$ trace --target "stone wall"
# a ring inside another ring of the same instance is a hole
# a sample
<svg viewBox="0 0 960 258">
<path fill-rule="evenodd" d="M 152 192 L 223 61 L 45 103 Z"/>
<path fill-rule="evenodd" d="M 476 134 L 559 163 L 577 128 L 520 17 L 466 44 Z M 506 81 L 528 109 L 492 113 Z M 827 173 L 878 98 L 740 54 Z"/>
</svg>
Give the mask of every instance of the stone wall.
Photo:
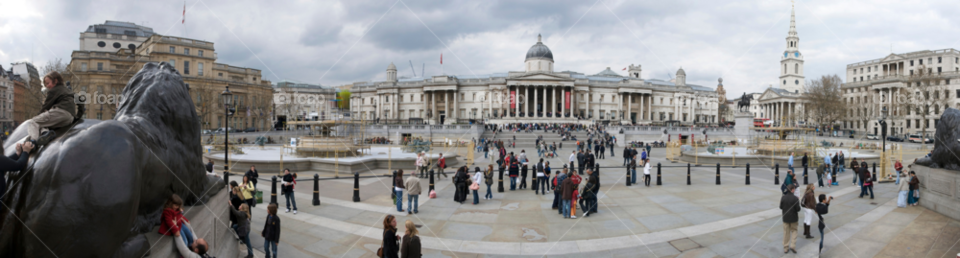
<svg viewBox="0 0 960 258">
<path fill-rule="evenodd" d="M 955 220 L 960 220 L 960 171 L 940 169 L 936 169 L 918 165 L 911 165 L 910 170 L 916 172 L 920 182 L 920 204 L 925 207 L 942 214 Z"/>
<path fill-rule="evenodd" d="M 239 244 L 235 232 L 229 225 L 230 221 L 228 208 L 229 192 L 225 187 L 215 195 L 209 199 L 205 206 L 201 204 L 183 207 L 185 211 L 185 216 L 194 230 L 195 237 L 202 238 L 207 241 L 210 249 L 208 254 L 218 257 L 240 257 Z M 176 249 L 173 237 L 158 234 L 159 226 L 155 226 L 147 235 L 148 241 L 153 244 L 147 257 L 168 257 L 173 258 L 181 256 Z M 251 230 L 251 234 L 256 234 L 257 230 Z"/>
</svg>

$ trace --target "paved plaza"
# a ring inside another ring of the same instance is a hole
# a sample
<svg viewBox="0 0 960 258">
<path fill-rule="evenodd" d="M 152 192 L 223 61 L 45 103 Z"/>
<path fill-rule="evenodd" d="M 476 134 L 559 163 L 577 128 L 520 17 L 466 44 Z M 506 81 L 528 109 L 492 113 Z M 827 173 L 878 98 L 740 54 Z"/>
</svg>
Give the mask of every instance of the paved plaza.
<svg viewBox="0 0 960 258">
<path fill-rule="evenodd" d="M 510 191 L 507 183 L 505 193 L 497 193 L 493 184 L 494 198 L 472 206 L 472 194 L 462 205 L 453 201 L 454 187 L 449 178 L 436 178 L 437 199 L 427 198 L 428 180 L 423 180 L 418 214 L 410 215 L 396 211 L 396 206 L 391 203 L 391 178 L 365 178 L 360 180 L 361 202 L 352 202 L 353 179 L 319 181 L 322 206 L 311 206 L 313 182 L 302 175 L 296 191 L 299 214 L 283 213 L 285 201 L 278 195 L 283 226 L 279 251 L 285 257 L 373 257 L 380 246 L 383 218 L 387 214 L 398 216 L 398 225 L 410 219 L 419 226 L 426 257 L 626 257 L 816 257 L 820 239 L 815 222 L 811 228 L 816 239 L 803 239 L 801 224 L 796 254 L 784 255 L 782 246 L 783 232 L 779 208 L 780 188 L 774 182 L 774 173 L 769 164 L 751 164 L 751 185 L 745 185 L 745 167 L 722 167 L 721 172 L 722 185 L 715 185 L 715 165 L 693 166 L 691 185 L 686 185 L 686 164 L 671 163 L 663 158 L 664 148 L 652 150 L 652 162 L 663 164 L 662 186 L 625 185 L 625 173 L 620 155 L 597 160 L 602 165 L 598 213 L 575 219 L 565 219 L 552 209 L 553 194 L 537 195 L 530 189 Z M 896 208 L 895 184 L 878 184 L 875 189 L 876 199 L 858 198 L 859 188 L 852 184 L 850 171 L 840 174 L 840 187 L 819 188 L 815 191 L 835 197 L 825 218 L 827 229 L 823 257 L 952 257 L 960 252 L 960 223 L 921 207 Z M 251 238 L 256 249 L 261 250 L 263 242 L 258 233 L 265 218 L 266 205 L 258 205 L 253 211 L 253 232 Z M 567 147 L 558 151 L 561 157 L 549 159 L 554 169 L 562 166 L 571 149 Z M 490 161 L 478 153 L 475 166 L 486 166 Z M 270 189 L 266 181 L 260 181 L 260 189 Z M 526 149 L 532 161 L 536 150 Z M 815 184 L 815 175 L 811 172 L 810 182 Z M 518 153 L 519 149 L 507 149 Z"/>
</svg>

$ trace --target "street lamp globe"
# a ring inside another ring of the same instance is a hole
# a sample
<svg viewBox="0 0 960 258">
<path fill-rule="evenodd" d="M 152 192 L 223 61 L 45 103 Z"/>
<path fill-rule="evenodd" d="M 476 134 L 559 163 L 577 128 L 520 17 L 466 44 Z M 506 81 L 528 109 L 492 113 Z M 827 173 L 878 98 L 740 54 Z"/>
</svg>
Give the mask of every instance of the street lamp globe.
<svg viewBox="0 0 960 258">
<path fill-rule="evenodd" d="M 222 101 L 224 105 L 228 106 L 232 105 L 233 95 L 229 90 L 229 86 L 226 86 L 224 91 L 221 94 Z"/>
</svg>

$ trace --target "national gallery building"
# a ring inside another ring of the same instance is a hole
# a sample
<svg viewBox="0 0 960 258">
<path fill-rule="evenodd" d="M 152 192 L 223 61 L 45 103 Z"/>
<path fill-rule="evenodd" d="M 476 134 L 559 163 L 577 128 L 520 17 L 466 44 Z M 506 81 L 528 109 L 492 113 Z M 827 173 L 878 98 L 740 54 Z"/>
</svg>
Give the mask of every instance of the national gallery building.
<svg viewBox="0 0 960 258">
<path fill-rule="evenodd" d="M 425 78 L 398 78 L 396 66 L 392 63 L 386 69 L 386 81 L 353 83 L 351 90 L 350 112 L 354 120 L 377 120 L 395 123 L 455 124 L 478 120 L 493 124 L 514 123 L 558 123 L 595 122 L 633 124 L 680 124 L 685 125 L 718 123 L 718 96 L 715 89 L 686 83 L 686 73 L 681 67 L 673 80 L 642 79 L 640 65 L 627 67 L 628 76 L 620 75 L 609 68 L 592 75 L 569 71 L 554 72 L 554 55 L 538 36 L 538 42 L 528 49 L 525 60 L 525 71 L 513 71 L 480 76 L 442 75 Z"/>
</svg>

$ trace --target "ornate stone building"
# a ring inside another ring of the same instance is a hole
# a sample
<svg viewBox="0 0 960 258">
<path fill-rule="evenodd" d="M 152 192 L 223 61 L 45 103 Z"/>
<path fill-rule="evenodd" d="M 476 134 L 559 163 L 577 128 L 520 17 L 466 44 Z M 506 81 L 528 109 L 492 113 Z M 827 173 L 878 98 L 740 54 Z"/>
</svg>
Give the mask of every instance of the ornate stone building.
<svg viewBox="0 0 960 258">
<path fill-rule="evenodd" d="M 774 88 L 772 86 L 759 95 L 755 100 L 760 110 L 755 112 L 751 106 L 751 111 L 759 118 L 764 118 L 771 119 L 775 126 L 795 126 L 807 119 L 803 111 L 803 101 L 802 94 L 806 93 L 805 84 L 805 79 L 803 67 L 804 59 L 799 50 L 799 37 L 796 29 L 795 12 L 792 7 L 791 12 L 790 26 L 786 40 L 786 47 L 780 62 L 780 68 L 781 72 L 778 82 L 779 87 Z"/>
<path fill-rule="evenodd" d="M 686 74 L 682 68 L 678 70 L 674 80 L 642 79 L 640 65 L 626 67 L 629 76 L 620 75 L 609 68 L 592 75 L 569 71 L 555 72 L 554 56 L 538 35 L 538 41 L 528 50 L 524 62 L 525 70 L 476 76 L 450 75 L 433 76 L 429 78 L 397 79 L 396 66 L 392 62 L 386 69 L 386 81 L 352 83 L 350 109 L 353 119 L 373 120 L 378 119 L 393 122 L 423 122 L 431 124 L 465 123 L 471 120 L 483 120 L 488 123 L 549 122 L 565 123 L 595 121 L 629 124 L 705 124 L 718 122 L 718 96 L 713 88 L 686 83 Z"/>
</svg>

